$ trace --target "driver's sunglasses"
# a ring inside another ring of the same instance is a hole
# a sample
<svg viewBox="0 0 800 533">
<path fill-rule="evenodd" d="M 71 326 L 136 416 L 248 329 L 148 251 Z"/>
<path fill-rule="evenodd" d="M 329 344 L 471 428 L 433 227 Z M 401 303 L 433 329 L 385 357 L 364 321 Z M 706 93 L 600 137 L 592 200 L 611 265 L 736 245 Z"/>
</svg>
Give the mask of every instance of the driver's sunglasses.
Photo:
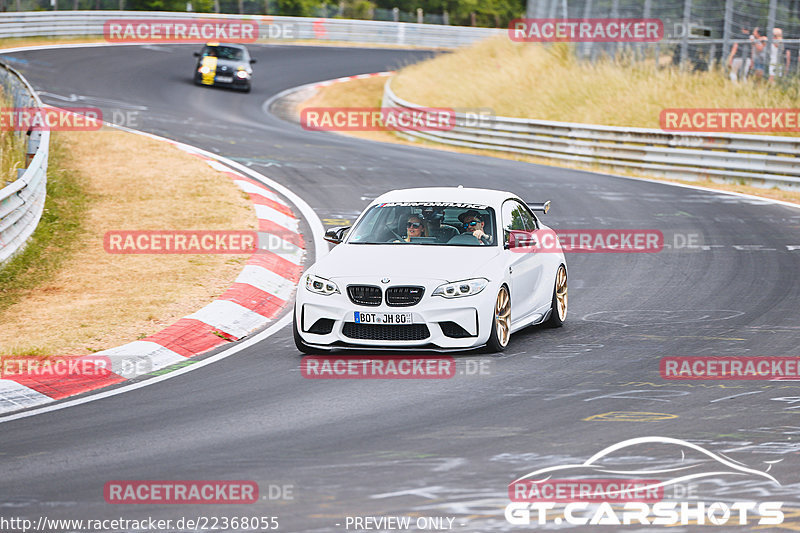
<svg viewBox="0 0 800 533">
<path fill-rule="evenodd" d="M 466 222 L 464 223 L 464 227 L 473 226 L 475 226 L 481 221 L 477 220 L 471 220 L 473 221 Z"/>
<path fill-rule="evenodd" d="M 412 228 L 417 229 L 421 227 L 421 223 L 417 222 L 407 222 L 407 228 Z"/>
</svg>

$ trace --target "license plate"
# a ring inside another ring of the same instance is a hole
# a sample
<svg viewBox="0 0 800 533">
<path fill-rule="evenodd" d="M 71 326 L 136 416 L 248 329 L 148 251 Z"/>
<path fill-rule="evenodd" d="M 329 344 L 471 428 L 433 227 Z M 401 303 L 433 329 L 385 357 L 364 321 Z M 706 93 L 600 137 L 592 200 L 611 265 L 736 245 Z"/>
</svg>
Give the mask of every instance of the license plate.
<svg viewBox="0 0 800 533">
<path fill-rule="evenodd" d="M 216 82 L 225 83 L 229 83 L 233 82 L 233 77 L 225 76 L 217 76 L 215 80 Z"/>
<path fill-rule="evenodd" d="M 354 319 L 355 323 L 368 324 L 406 325 L 408 324 L 412 324 L 412 313 L 367 313 L 356 311 L 354 313 Z"/>
</svg>

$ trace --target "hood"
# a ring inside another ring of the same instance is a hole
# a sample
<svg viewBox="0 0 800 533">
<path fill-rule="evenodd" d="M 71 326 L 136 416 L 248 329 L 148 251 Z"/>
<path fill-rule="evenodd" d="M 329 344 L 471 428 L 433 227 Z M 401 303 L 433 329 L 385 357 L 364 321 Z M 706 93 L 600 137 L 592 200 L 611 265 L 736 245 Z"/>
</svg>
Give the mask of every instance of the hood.
<svg viewBox="0 0 800 533">
<path fill-rule="evenodd" d="M 496 246 L 462 246 L 405 245 L 401 244 L 387 245 L 341 244 L 336 246 L 310 269 L 314 274 L 333 280 L 339 279 L 380 277 L 425 279 L 449 282 L 482 276 L 492 279 L 492 272 L 482 272 L 482 268 L 500 253 L 501 248 Z"/>
</svg>

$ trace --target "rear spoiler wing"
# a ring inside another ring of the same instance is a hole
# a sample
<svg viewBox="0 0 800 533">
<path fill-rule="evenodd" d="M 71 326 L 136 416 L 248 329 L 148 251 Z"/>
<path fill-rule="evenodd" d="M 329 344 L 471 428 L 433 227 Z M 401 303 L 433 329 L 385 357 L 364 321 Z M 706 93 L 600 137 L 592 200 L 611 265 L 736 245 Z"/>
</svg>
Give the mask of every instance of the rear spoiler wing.
<svg viewBox="0 0 800 533">
<path fill-rule="evenodd" d="M 548 200 L 542 203 L 528 203 L 529 208 L 534 211 L 540 211 L 546 214 L 549 210 L 551 206 L 551 201 Z"/>
</svg>

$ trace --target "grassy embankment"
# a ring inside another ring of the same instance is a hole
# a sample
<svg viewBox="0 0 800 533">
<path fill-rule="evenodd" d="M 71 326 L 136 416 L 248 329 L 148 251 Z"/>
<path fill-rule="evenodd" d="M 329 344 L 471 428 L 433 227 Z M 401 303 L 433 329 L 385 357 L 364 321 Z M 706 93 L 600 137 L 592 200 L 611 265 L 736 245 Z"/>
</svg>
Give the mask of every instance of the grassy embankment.
<svg viewBox="0 0 800 533">
<path fill-rule="evenodd" d="M 656 70 L 652 64 L 629 64 L 601 61 L 594 65 L 576 61 L 566 45 L 546 47 L 528 43 L 515 43 L 503 35 L 402 69 L 392 80 L 392 89 L 402 98 L 425 106 L 455 108 L 491 108 L 496 115 L 604 125 L 659 128 L 659 113 L 665 108 L 800 108 L 800 87 L 748 83 L 735 84 L 717 72 L 693 74 L 669 68 Z M 330 85 L 301 106 L 340 107 L 372 107 L 380 105 L 385 78 L 372 78 Z M 740 192 L 796 202 L 800 200 L 800 193 L 735 184 L 722 184 L 709 181 L 685 182 L 723 190 Z M 418 142 L 414 144 L 449 150 L 590 170 L 607 170 L 600 166 L 573 164 L 533 157 L 509 155 L 498 152 L 447 147 L 433 143 Z M 387 132 L 355 132 L 350 134 L 375 140 L 413 144 Z M 632 176 L 648 177 L 635 173 L 628 173 Z"/>
<path fill-rule="evenodd" d="M 167 144 L 136 135 L 104 128 L 95 132 L 59 132 L 52 134 L 51 155 L 48 173 L 48 195 L 42 219 L 24 251 L 0 271 L 0 355 L 79 355 L 102 350 L 152 334 L 218 297 L 238 275 L 247 256 L 241 255 L 110 255 L 103 250 L 103 236 L 108 230 L 256 229 L 256 220 L 249 199 L 225 176 L 198 159 Z"/>
</svg>

